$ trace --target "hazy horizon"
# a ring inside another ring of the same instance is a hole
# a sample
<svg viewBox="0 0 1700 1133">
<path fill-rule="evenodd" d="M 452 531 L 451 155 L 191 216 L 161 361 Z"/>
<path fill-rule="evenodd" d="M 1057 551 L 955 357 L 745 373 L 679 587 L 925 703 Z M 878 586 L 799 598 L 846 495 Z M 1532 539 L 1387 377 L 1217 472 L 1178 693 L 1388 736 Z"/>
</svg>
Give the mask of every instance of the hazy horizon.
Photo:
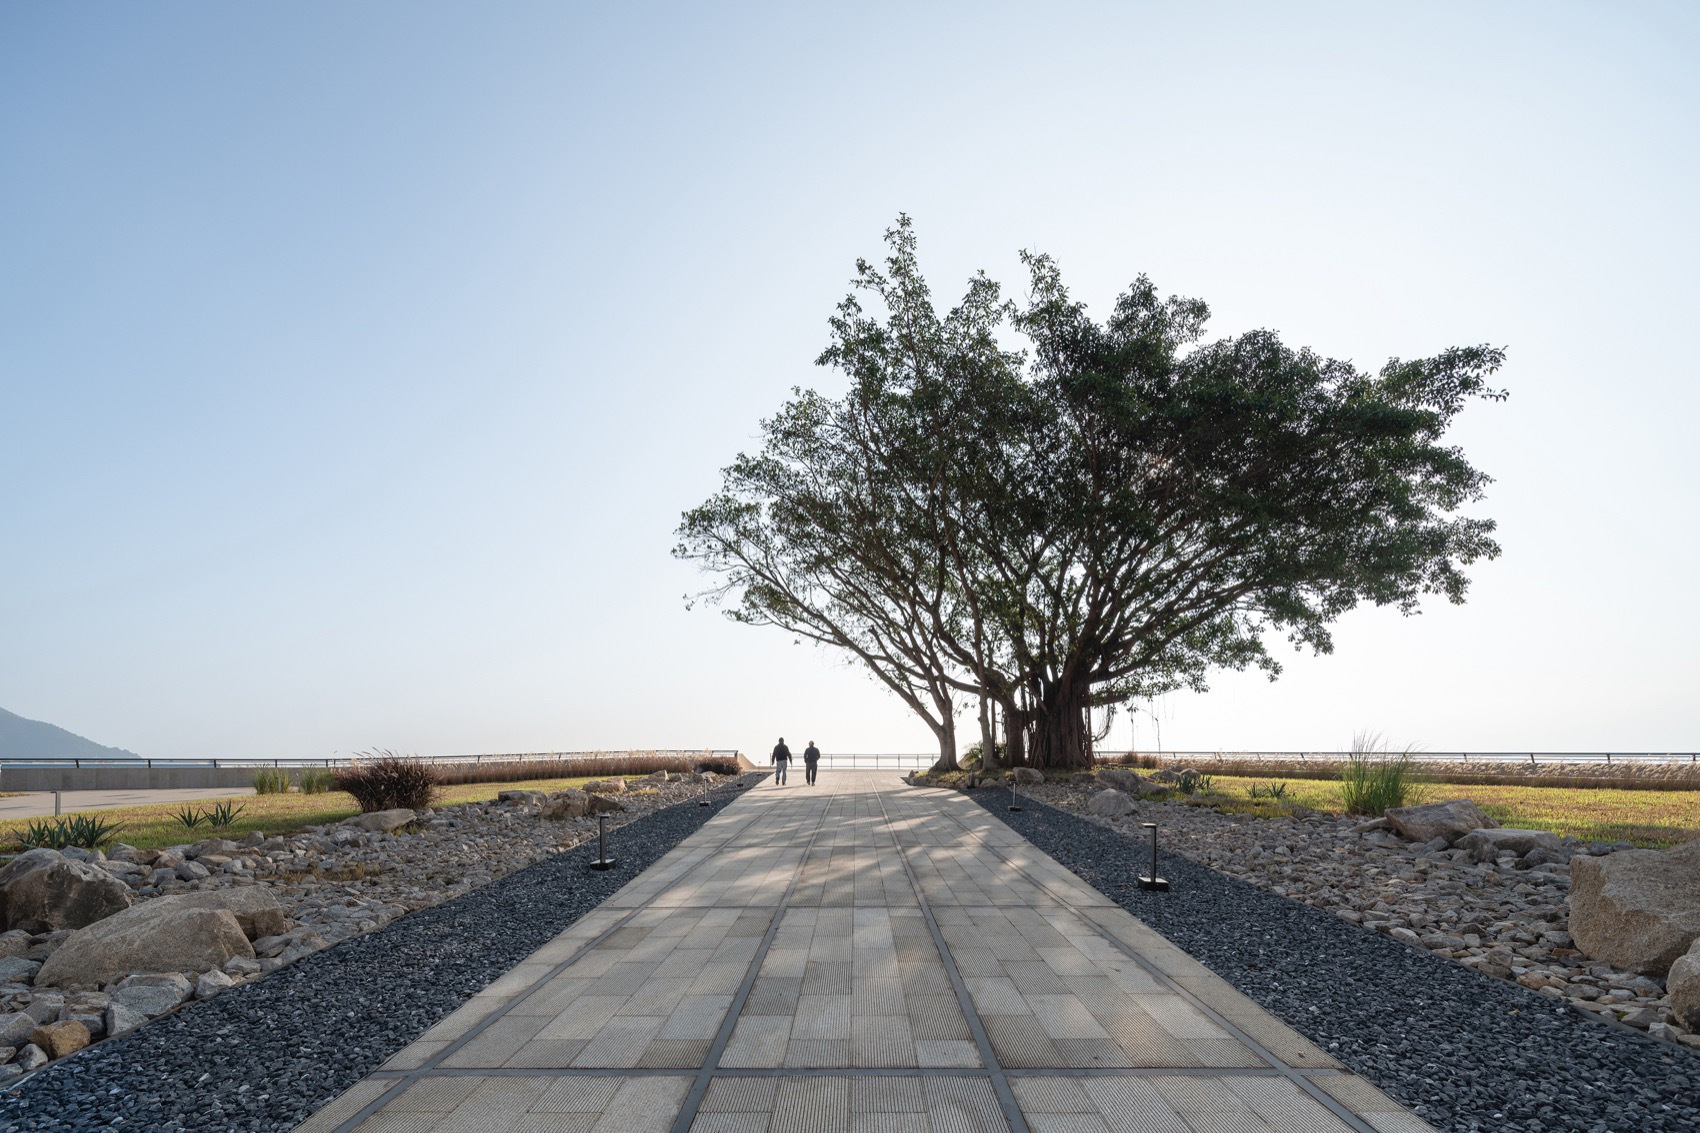
<svg viewBox="0 0 1700 1133">
<path fill-rule="evenodd" d="M 284 7 L 11 6 L 0 12 L 1 126 L 0 493 L 7 525 L 0 579 L 0 707 L 145 756 L 319 756 L 377 747 L 425 753 L 714 746 L 764 752 L 781 733 L 836 751 L 928 751 L 931 733 L 894 698 L 836 657 L 683 605 L 704 580 L 669 554 L 676 524 L 795 387 L 842 388 L 813 362 L 852 270 L 901 211 L 913 216 L 934 297 L 949 304 L 979 267 L 1017 292 L 1020 249 L 1045 250 L 1099 316 L 1136 275 L 1211 304 L 1213 336 L 1261 327 L 1365 369 L 1467 343 L 1507 346 L 1506 402 L 1469 407 L 1453 440 L 1496 481 L 1475 513 L 1497 518 L 1503 557 L 1474 567 L 1466 605 L 1429 601 L 1416 619 L 1366 608 L 1340 620 L 1332 657 L 1284 654 L 1287 675 L 1218 674 L 1209 693 L 1155 705 L 1166 750 L 1339 749 L 1360 729 L 1433 750 L 1700 750 L 1696 509 L 1700 388 L 1685 338 L 1696 304 L 1700 13 L 1682 5 L 1209 5 L 887 6 L 828 11 L 781 6 L 307 5 Z M 1108 742 L 1157 746 L 1150 714 Z"/>
</svg>

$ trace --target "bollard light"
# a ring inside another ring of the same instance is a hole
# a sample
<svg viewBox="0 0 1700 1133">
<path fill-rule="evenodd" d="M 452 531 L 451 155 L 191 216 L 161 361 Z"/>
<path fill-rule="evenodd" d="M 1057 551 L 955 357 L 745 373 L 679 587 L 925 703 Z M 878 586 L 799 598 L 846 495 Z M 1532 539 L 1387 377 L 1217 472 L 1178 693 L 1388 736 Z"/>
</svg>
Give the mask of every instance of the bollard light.
<svg viewBox="0 0 1700 1133">
<path fill-rule="evenodd" d="M 701 797 L 698 805 L 704 807 L 711 805 L 708 796 L 708 779 L 705 777 L 701 779 L 702 788 Z"/>
<path fill-rule="evenodd" d="M 595 870 L 604 871 L 612 868 L 617 864 L 616 860 L 608 857 L 606 851 L 606 814 L 599 814 L 599 850 L 598 859 L 591 862 L 591 868 Z"/>
<path fill-rule="evenodd" d="M 1169 891 L 1169 882 L 1165 879 L 1158 876 L 1157 855 L 1157 824 L 1153 822 L 1145 822 L 1141 825 L 1151 832 L 1151 860 L 1149 876 L 1140 876 L 1138 880 L 1140 889 L 1161 892 Z"/>
<path fill-rule="evenodd" d="M 1019 804 L 1018 780 L 1012 774 L 1010 781 L 1012 800 L 1007 810 L 1013 812 L 1018 812 L 1023 809 Z"/>
<path fill-rule="evenodd" d="M 55 816 L 61 815 L 61 792 L 58 788 L 53 791 L 55 799 Z"/>
</svg>

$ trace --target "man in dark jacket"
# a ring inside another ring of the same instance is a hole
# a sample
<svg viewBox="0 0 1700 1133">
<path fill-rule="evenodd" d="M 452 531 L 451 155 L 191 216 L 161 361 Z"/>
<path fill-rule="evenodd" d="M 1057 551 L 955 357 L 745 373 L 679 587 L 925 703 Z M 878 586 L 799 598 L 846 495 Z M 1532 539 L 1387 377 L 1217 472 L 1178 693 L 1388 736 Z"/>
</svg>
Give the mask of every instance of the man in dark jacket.
<svg viewBox="0 0 1700 1133">
<path fill-rule="evenodd" d="M 803 755 L 805 766 L 806 785 L 814 785 L 816 781 L 818 763 L 821 757 L 821 753 L 811 739 Z"/>
<path fill-rule="evenodd" d="M 782 736 L 773 750 L 771 760 L 775 768 L 775 786 L 782 786 L 786 784 L 786 777 L 789 764 L 791 760 L 791 754 Z"/>
</svg>

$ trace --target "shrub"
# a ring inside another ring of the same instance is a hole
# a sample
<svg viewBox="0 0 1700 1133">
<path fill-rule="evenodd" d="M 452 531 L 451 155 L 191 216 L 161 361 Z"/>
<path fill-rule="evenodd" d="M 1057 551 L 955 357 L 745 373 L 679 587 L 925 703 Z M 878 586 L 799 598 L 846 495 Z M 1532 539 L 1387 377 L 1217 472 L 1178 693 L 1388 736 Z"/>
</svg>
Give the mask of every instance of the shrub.
<svg viewBox="0 0 1700 1133">
<path fill-rule="evenodd" d="M 234 824 L 236 820 L 245 811 L 245 806 L 235 804 L 229 801 L 215 802 L 203 815 L 208 824 L 215 829 L 225 829 Z"/>
<path fill-rule="evenodd" d="M 85 815 L 73 815 L 68 817 L 49 820 L 31 820 L 19 839 L 25 849 L 46 848 L 58 850 L 73 846 L 92 849 L 111 841 L 122 827 L 97 817 Z"/>
<path fill-rule="evenodd" d="M 741 773 L 741 769 L 735 759 L 706 759 L 698 761 L 695 765 L 695 770 L 699 772 L 711 772 L 717 775 L 726 776 L 736 776 Z"/>
<path fill-rule="evenodd" d="M 312 795 L 321 794 L 333 789 L 334 774 L 326 769 L 307 768 L 301 771 L 297 778 L 297 784 L 303 794 Z"/>
<path fill-rule="evenodd" d="M 1288 786 L 1285 782 L 1276 782 L 1264 785 L 1256 784 L 1250 785 L 1247 790 L 1250 799 L 1260 799 L 1283 800 L 1287 794 Z"/>
<path fill-rule="evenodd" d="M 430 806 L 435 797 L 440 780 L 435 768 L 418 760 L 404 758 L 387 749 L 361 754 L 372 757 L 336 771 L 332 779 L 334 788 L 352 794 L 363 813 L 402 808 L 417 810 Z"/>
<path fill-rule="evenodd" d="M 1176 789 L 1181 793 L 1188 796 L 1204 793 L 1210 793 L 1213 789 L 1213 784 L 1210 776 L 1189 771 L 1181 774 L 1176 781 Z"/>
<path fill-rule="evenodd" d="M 192 805 L 187 805 L 177 811 L 175 815 L 178 822 L 186 829 L 193 830 L 207 820 L 207 816 Z"/>
<path fill-rule="evenodd" d="M 1162 762 L 1156 755 L 1130 752 L 1105 762 L 1108 762 L 1124 766 L 1155 770 L 1162 766 Z"/>
<path fill-rule="evenodd" d="M 252 784 L 257 794 L 262 795 L 287 793 L 292 785 L 287 772 L 276 769 L 262 769 L 253 776 Z"/>
</svg>

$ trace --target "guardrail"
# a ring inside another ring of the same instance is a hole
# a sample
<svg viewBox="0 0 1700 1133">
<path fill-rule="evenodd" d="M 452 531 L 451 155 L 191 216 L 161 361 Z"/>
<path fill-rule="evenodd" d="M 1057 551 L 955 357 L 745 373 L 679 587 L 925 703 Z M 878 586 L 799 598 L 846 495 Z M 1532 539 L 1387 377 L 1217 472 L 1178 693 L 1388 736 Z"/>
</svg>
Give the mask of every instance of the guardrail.
<svg viewBox="0 0 1700 1133">
<path fill-rule="evenodd" d="M 829 770 L 887 769 L 894 770 L 905 770 L 926 769 L 938 760 L 937 754 L 913 753 L 870 753 L 822 754 L 821 766 Z M 801 763 L 801 753 L 793 752 L 794 762 Z M 766 765 L 760 760 L 756 760 L 758 766 Z"/>
<path fill-rule="evenodd" d="M 53 770 L 78 769 L 177 769 L 322 768 L 348 766 L 374 757 L 339 756 L 320 759 L 306 758 L 257 759 L 249 758 L 197 760 L 189 759 L 60 758 L 16 759 L 0 756 L 0 771 L 11 769 Z M 738 753 L 733 749 L 635 749 L 630 751 L 556 752 L 478 754 L 435 756 L 405 756 L 401 758 L 428 764 L 442 764 L 538 762 L 562 759 L 624 758 L 636 755 L 706 759 L 710 758 L 733 759 Z"/>
<path fill-rule="evenodd" d="M 1700 765 L 1700 752 L 1508 752 L 1473 751 L 1469 752 L 1405 752 L 1412 761 L 1449 763 L 1458 762 L 1556 764 L 1670 763 Z M 1129 756 L 1157 758 L 1166 762 L 1215 761 L 1288 762 L 1345 762 L 1353 756 L 1350 752 L 1308 751 L 1266 752 L 1260 751 L 1165 751 L 1161 752 L 1098 752 L 1098 762 L 1110 762 Z M 1403 753 L 1386 753 L 1395 756 Z"/>
</svg>

